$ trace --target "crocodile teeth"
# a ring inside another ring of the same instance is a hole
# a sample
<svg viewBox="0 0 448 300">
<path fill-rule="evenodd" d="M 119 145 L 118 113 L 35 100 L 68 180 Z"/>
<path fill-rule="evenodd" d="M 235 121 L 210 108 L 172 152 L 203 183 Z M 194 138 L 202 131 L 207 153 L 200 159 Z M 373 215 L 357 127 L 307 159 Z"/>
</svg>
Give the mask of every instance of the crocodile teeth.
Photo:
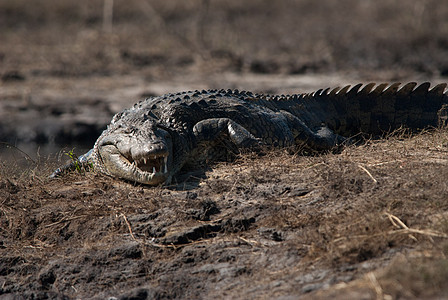
<svg viewBox="0 0 448 300">
<path fill-rule="evenodd" d="M 140 174 L 137 176 L 144 176 L 141 178 L 153 178 L 157 174 L 161 175 L 162 174 L 168 174 L 168 156 L 164 155 L 148 155 L 150 156 L 136 158 L 130 161 L 129 162 L 130 171 L 135 174 Z"/>
<path fill-rule="evenodd" d="M 153 176 L 153 174 L 146 173 L 145 175 L 146 181 L 148 181 L 152 180 Z"/>
</svg>

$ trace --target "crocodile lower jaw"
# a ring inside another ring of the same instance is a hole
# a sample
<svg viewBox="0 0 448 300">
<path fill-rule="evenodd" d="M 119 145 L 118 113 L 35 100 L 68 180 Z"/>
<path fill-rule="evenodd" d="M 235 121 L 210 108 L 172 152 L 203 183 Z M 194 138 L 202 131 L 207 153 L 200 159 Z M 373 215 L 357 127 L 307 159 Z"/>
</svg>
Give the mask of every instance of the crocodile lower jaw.
<svg viewBox="0 0 448 300">
<path fill-rule="evenodd" d="M 130 176 L 136 178 L 131 180 L 138 182 L 151 185 L 156 185 L 164 182 L 169 176 L 168 171 L 168 155 L 155 155 L 148 157 L 143 157 L 138 159 L 126 158 L 126 168 L 132 175 Z"/>
</svg>

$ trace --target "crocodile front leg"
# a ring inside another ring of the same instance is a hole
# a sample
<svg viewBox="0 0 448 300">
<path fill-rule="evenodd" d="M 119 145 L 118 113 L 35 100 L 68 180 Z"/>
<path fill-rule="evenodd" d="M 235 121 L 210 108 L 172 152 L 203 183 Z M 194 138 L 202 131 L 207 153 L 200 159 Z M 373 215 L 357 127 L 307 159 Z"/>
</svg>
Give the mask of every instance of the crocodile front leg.
<svg viewBox="0 0 448 300">
<path fill-rule="evenodd" d="M 220 139 L 228 137 L 233 144 L 238 148 L 246 148 L 257 147 L 260 143 L 259 139 L 252 135 L 249 131 L 239 124 L 232 120 L 228 118 L 211 118 L 198 122 L 193 128 L 193 132 L 195 136 L 198 143 L 207 142 L 216 142 Z"/>
</svg>

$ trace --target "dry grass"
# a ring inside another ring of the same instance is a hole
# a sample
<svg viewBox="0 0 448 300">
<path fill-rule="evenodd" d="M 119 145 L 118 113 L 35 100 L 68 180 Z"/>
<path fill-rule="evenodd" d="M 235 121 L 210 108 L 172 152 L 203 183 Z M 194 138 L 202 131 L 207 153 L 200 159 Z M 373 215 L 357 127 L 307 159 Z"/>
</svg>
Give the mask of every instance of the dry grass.
<svg viewBox="0 0 448 300">
<path fill-rule="evenodd" d="M 7 266 L 17 257 L 34 265 L 34 272 L 47 264 L 49 259 L 61 259 L 61 252 L 67 266 L 85 257 L 95 260 L 112 250 L 114 245 L 137 243 L 141 259 L 158 259 L 161 269 L 157 271 L 182 281 L 183 271 L 198 275 L 203 263 L 212 263 L 234 257 L 233 251 L 238 251 L 238 266 L 245 266 L 245 271 L 238 278 L 238 282 L 221 279 L 218 271 L 214 280 L 221 280 L 220 290 L 227 289 L 231 295 L 259 295 L 253 291 L 254 286 L 271 295 L 301 294 L 318 289 L 310 295 L 323 297 L 351 295 L 357 293 L 380 296 L 428 297 L 447 295 L 444 286 L 448 230 L 447 199 L 448 193 L 446 159 L 448 131 L 436 130 L 409 137 L 399 133 L 384 140 L 370 141 L 360 146 L 350 146 L 341 153 L 316 156 L 293 155 L 283 150 L 273 150 L 262 156 L 248 154 L 240 156 L 235 162 L 218 164 L 196 188 L 190 191 L 135 186 L 92 174 L 73 174 L 51 182 L 38 172 L 12 180 L 2 175 L 0 189 L 2 201 L 0 205 L 3 264 Z M 28 280 L 12 267 L 6 267 L 10 279 L 4 283 Z M 204 253 L 202 249 L 209 249 L 216 254 L 192 264 L 181 263 Z M 215 292 L 205 282 L 199 294 L 212 296 Z M 112 280 L 101 276 L 96 279 L 103 287 Z M 180 269 L 164 269 L 176 260 Z M 190 284 L 185 282 L 184 296 L 192 292 Z M 160 288 L 166 290 L 175 282 L 165 281 Z M 79 286 L 87 296 L 92 285 Z M 270 288 L 270 283 L 283 281 L 282 287 Z M 294 278 L 318 278 L 300 283 Z M 143 275 L 128 284 L 138 284 Z M 65 273 L 57 273 L 61 281 Z M 82 249 L 75 252 L 67 249 Z"/>
<path fill-rule="evenodd" d="M 284 150 L 271 150 L 264 155 L 244 154 L 231 163 L 222 163 L 215 166 L 197 188 L 190 190 L 140 187 L 94 174 L 74 174 L 52 181 L 44 177 L 46 170 L 41 167 L 25 176 L 10 179 L 2 166 L 0 213 L 3 265 L 8 278 L 4 283 L 8 289 L 13 282 L 28 282 L 30 290 L 39 289 L 30 283 L 34 274 L 44 271 L 50 260 L 58 260 L 60 268 L 54 271 L 59 280 L 70 281 L 64 270 L 84 259 L 109 263 L 125 269 L 136 259 L 143 265 L 154 259 L 160 264 L 157 270 L 152 266 L 129 282 L 118 284 L 123 290 L 140 285 L 143 278 L 171 278 L 160 283 L 160 289 L 174 289 L 178 281 L 183 282 L 183 296 L 202 295 L 213 296 L 216 291 L 209 286 L 215 280 L 231 295 L 246 295 L 255 289 L 273 296 L 310 293 L 310 297 L 331 298 L 348 296 L 373 298 L 420 297 L 446 297 L 446 259 L 448 231 L 447 199 L 448 195 L 447 172 L 448 131 L 435 130 L 415 135 L 399 132 L 385 139 L 368 141 L 364 145 L 347 147 L 339 154 L 330 153 L 317 156 L 299 156 Z M 218 271 L 204 282 L 196 295 L 190 282 L 185 281 L 184 271 L 200 281 L 201 268 L 230 259 L 230 266 L 244 269 L 235 282 Z M 114 280 L 98 275 L 95 287 L 86 282 L 78 284 L 78 292 L 86 296 L 105 290 Z M 116 260 L 115 251 L 125 251 L 123 255 L 138 258 Z M 60 282 L 58 290 L 71 294 L 70 288 Z M 87 264 L 80 272 L 91 272 Z M 270 285 L 276 282 L 284 282 L 275 288 Z M 24 262 L 16 268 L 17 259 Z"/>
</svg>

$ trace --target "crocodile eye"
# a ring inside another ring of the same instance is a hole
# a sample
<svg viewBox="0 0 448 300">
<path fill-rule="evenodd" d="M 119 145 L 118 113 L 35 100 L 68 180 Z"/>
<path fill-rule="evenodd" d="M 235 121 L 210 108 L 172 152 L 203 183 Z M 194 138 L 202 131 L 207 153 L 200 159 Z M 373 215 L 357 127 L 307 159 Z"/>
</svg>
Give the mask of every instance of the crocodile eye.
<svg viewBox="0 0 448 300">
<path fill-rule="evenodd" d="M 124 126 L 120 125 L 119 127 L 118 125 L 119 132 L 126 134 L 131 134 L 135 132 L 135 129 L 132 127 Z"/>
</svg>

